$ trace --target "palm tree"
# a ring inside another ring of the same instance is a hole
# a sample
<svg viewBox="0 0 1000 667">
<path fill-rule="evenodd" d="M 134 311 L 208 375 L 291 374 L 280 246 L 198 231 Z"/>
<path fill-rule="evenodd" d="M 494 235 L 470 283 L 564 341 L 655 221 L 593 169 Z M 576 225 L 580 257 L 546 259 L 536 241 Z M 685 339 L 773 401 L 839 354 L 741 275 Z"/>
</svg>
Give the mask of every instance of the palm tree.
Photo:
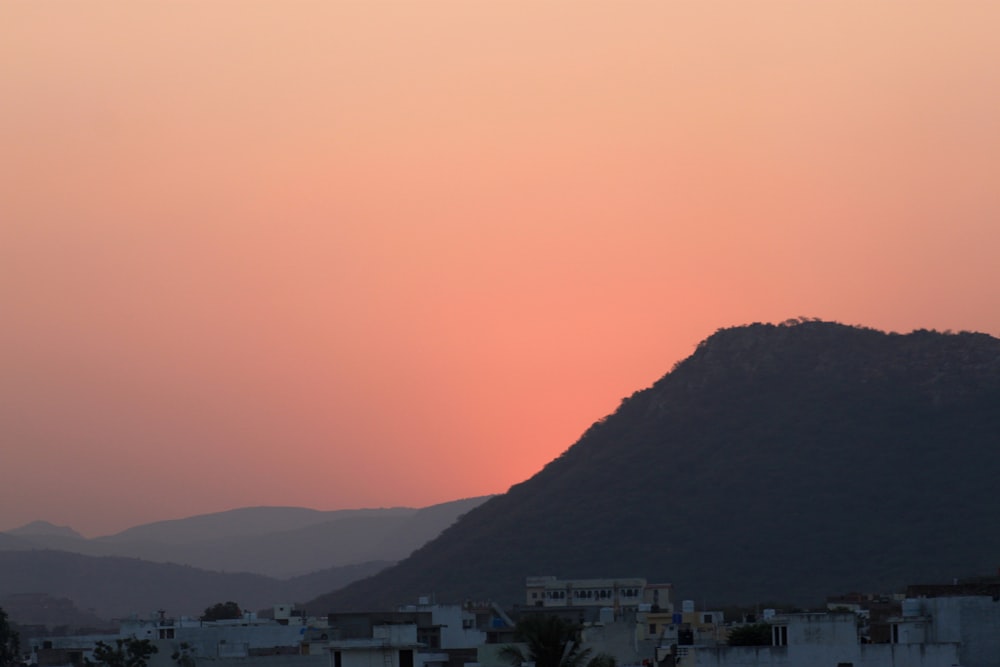
<svg viewBox="0 0 1000 667">
<path fill-rule="evenodd" d="M 591 649 L 582 649 L 578 639 L 580 627 L 554 615 L 536 615 L 522 616 L 515 628 L 515 638 L 526 645 L 526 650 L 519 646 L 507 645 L 500 650 L 499 657 L 517 667 L 525 663 L 534 662 L 535 667 L 582 667 L 590 655 Z"/>
</svg>

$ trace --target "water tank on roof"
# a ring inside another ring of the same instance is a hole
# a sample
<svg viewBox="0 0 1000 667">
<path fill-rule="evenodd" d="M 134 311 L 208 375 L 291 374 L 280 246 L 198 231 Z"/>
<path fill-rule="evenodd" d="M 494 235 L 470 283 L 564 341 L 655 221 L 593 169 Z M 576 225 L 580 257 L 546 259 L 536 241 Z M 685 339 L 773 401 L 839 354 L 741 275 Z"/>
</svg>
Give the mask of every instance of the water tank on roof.
<svg viewBox="0 0 1000 667">
<path fill-rule="evenodd" d="M 902 615 L 907 618 L 912 617 L 916 617 L 921 615 L 921 607 L 919 599 L 907 598 L 902 601 Z"/>
<path fill-rule="evenodd" d="M 691 613 L 695 611 L 695 602 L 692 600 L 682 600 L 682 613 Z"/>
<path fill-rule="evenodd" d="M 762 616 L 764 620 L 774 619 L 776 613 L 775 609 L 771 608 L 766 609 L 762 610 Z"/>
</svg>

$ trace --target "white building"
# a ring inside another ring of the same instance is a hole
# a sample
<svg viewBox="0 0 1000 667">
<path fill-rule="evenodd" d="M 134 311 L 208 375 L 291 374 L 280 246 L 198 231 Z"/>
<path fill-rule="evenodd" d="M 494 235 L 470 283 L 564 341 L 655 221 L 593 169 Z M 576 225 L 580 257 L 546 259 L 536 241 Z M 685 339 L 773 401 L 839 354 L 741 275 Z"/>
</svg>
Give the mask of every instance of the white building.
<svg viewBox="0 0 1000 667">
<path fill-rule="evenodd" d="M 561 580 L 553 576 L 527 577 L 525 589 L 527 606 L 544 607 L 607 607 L 617 612 L 634 611 L 644 604 L 656 607 L 657 611 L 661 610 L 667 612 L 672 610 L 672 586 L 668 584 L 648 584 L 644 578 L 574 579 Z"/>
<path fill-rule="evenodd" d="M 894 644 L 862 644 L 859 639 L 857 615 L 851 613 L 801 613 L 775 616 L 767 620 L 771 627 L 771 646 L 765 646 L 661 646 L 657 657 L 669 663 L 671 659 L 679 667 L 707 666 L 712 667 L 807 667 L 818 666 L 841 667 L 956 667 L 959 663 L 959 646 L 957 642 Z"/>
<path fill-rule="evenodd" d="M 329 667 L 423 667 L 423 662 L 416 659 L 418 649 L 423 646 L 417 642 L 417 626 L 412 624 L 406 625 L 385 625 L 373 627 L 373 637 L 366 639 L 345 639 L 326 642 L 324 648 L 329 654 Z M 315 652 L 315 646 L 310 648 L 310 653 Z"/>
<path fill-rule="evenodd" d="M 944 643 L 958 644 L 960 661 L 955 661 L 965 667 L 1000 667 L 1000 590 L 994 589 L 991 594 L 975 595 L 959 595 L 945 594 L 934 597 L 911 597 L 903 601 L 901 617 L 890 620 L 892 641 L 900 646 L 913 645 L 925 646 Z M 910 587 L 917 590 L 925 587 Z"/>
</svg>

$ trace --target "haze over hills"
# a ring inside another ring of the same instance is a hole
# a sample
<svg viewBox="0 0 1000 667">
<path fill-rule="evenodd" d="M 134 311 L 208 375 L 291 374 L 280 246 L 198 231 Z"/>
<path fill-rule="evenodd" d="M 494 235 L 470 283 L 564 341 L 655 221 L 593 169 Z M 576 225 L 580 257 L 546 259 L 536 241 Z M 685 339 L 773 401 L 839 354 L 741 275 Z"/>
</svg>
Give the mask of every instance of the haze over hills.
<svg viewBox="0 0 1000 667">
<path fill-rule="evenodd" d="M 88 540 L 68 528 L 37 521 L 0 535 L 0 595 L 15 622 L 96 627 L 109 627 L 109 620 L 164 609 L 170 614 L 196 616 L 213 603 L 233 599 L 246 609 L 259 610 L 280 603 L 299 603 L 386 568 L 441 532 L 461 514 L 485 501 L 486 497 L 454 501 L 419 509 L 401 508 L 322 512 L 303 508 L 249 508 L 139 526 L 109 537 Z M 260 571 L 280 573 L 268 577 Z"/>
<path fill-rule="evenodd" d="M 97 618 L 106 622 L 134 615 L 146 617 L 161 608 L 171 615 L 197 616 L 208 606 L 221 601 L 233 600 L 248 610 L 268 609 L 275 604 L 307 600 L 319 592 L 339 588 L 353 580 L 370 575 L 392 563 L 376 562 L 333 568 L 282 581 L 252 573 L 220 573 L 175 564 L 155 563 L 133 558 L 88 556 L 55 550 L 0 551 L 0 598 L 16 601 L 42 596 L 68 600 L 72 604 L 50 611 L 48 624 L 86 623 L 90 625 L 101 625 Z M 44 622 L 16 615 L 15 609 L 23 609 L 25 614 L 32 612 L 31 606 L 15 604 L 10 612 L 13 620 L 20 623 Z M 79 614 L 89 615 L 92 620 L 81 621 Z"/>
<path fill-rule="evenodd" d="M 400 564 L 309 603 L 310 610 L 383 608 L 431 593 L 441 602 L 483 598 L 522 603 L 524 577 L 542 574 L 575 577 L 643 576 L 652 581 L 674 582 L 679 596 L 696 598 L 708 605 L 780 599 L 804 604 L 850 590 L 883 591 L 906 585 L 995 571 L 1000 561 L 1000 502 L 995 489 L 1000 467 L 1000 341 L 984 334 L 919 331 L 904 335 L 825 322 L 796 320 L 780 325 L 757 324 L 718 331 L 653 386 L 624 399 L 616 412 L 591 426 L 576 444 L 530 479 L 479 506 Z"/>
<path fill-rule="evenodd" d="M 0 550 L 49 549 L 94 556 L 115 556 L 137 558 L 160 563 L 174 563 L 223 572 L 248 572 L 279 578 L 296 577 L 317 571 L 377 561 L 382 563 L 400 560 L 438 534 L 465 512 L 485 501 L 487 496 L 454 501 L 420 509 L 401 508 L 326 511 L 289 507 L 265 507 L 247 508 L 137 526 L 110 536 L 87 540 L 71 529 L 36 521 L 23 527 L 0 534 Z"/>
</svg>

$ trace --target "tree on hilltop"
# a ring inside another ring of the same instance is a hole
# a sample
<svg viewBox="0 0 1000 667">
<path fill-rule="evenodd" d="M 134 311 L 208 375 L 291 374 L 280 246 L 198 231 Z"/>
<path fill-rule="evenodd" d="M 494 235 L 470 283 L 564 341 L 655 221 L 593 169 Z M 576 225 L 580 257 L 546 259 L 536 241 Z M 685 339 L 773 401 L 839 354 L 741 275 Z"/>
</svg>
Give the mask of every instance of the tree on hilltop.
<svg viewBox="0 0 1000 667">
<path fill-rule="evenodd" d="M 243 612 L 237 603 L 232 601 L 228 601 L 224 603 L 217 603 L 207 608 L 199 619 L 202 621 L 234 620 L 242 618 Z"/>
</svg>

